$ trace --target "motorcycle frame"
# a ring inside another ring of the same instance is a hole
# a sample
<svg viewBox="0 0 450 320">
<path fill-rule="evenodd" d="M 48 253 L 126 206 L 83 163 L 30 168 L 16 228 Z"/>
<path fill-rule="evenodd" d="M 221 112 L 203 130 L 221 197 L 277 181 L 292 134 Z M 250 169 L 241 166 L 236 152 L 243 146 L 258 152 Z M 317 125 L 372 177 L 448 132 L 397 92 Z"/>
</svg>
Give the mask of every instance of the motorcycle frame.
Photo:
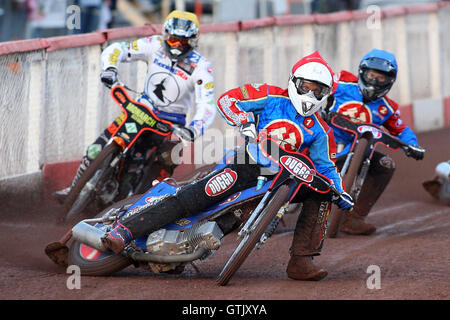
<svg viewBox="0 0 450 320">
<path fill-rule="evenodd" d="M 363 159 L 358 165 L 358 171 L 351 185 L 347 187 L 355 203 L 358 197 L 366 178 L 371 162 L 373 154 L 379 144 L 383 145 L 392 150 L 397 150 L 403 147 L 409 147 L 409 145 L 393 136 L 377 125 L 370 123 L 363 123 L 356 119 L 334 112 L 333 111 L 330 115 L 330 122 L 335 126 L 352 135 L 353 139 L 348 153 L 347 153 L 341 174 L 344 178 L 349 168 L 353 165 L 353 158 L 355 149 L 359 142 L 363 139 L 367 140 L 367 146 L 365 147 Z M 333 222 L 336 218 L 333 215 L 337 215 L 338 223 L 333 226 L 332 222 L 330 226 L 330 237 L 335 237 L 338 232 L 342 215 L 337 212 L 334 208 L 329 216 Z"/>
</svg>

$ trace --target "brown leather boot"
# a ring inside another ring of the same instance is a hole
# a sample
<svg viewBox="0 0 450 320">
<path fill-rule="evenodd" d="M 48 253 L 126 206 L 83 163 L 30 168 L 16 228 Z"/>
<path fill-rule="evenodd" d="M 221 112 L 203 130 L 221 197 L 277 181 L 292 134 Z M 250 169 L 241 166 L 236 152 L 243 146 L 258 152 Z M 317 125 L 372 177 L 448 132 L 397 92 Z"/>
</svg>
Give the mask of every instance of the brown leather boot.
<svg viewBox="0 0 450 320">
<path fill-rule="evenodd" d="M 319 267 L 314 265 L 312 261 L 312 256 L 304 256 L 292 255 L 290 259 L 286 270 L 288 277 L 295 280 L 318 281 L 326 277 L 328 273 L 327 271 Z"/>
<path fill-rule="evenodd" d="M 117 254 L 123 251 L 124 248 L 131 242 L 132 238 L 131 231 L 120 223 L 118 223 L 114 229 L 109 232 L 103 237 L 102 236 L 101 241 L 105 248 L 110 250 Z"/>
<path fill-rule="evenodd" d="M 369 170 L 369 172 L 362 187 L 358 198 L 352 212 L 346 212 L 342 223 L 340 229 L 342 232 L 353 235 L 369 235 L 375 232 L 377 227 L 364 221 L 375 203 L 379 198 L 390 181 L 395 170 L 395 164 L 391 158 L 375 151 Z"/>
<path fill-rule="evenodd" d="M 346 212 L 344 219 L 340 227 L 340 231 L 348 234 L 355 235 L 369 235 L 375 232 L 376 228 L 374 225 L 364 222 L 366 216 L 361 216 L 354 212 Z"/>
<path fill-rule="evenodd" d="M 303 202 L 302 210 L 297 221 L 290 251 L 291 256 L 286 271 L 289 278 L 296 280 L 302 280 L 317 281 L 322 279 L 328 275 L 327 271 L 313 264 L 312 259 L 313 255 L 319 255 L 322 247 L 327 213 L 330 207 L 329 202 L 322 202 L 309 199 Z"/>
</svg>

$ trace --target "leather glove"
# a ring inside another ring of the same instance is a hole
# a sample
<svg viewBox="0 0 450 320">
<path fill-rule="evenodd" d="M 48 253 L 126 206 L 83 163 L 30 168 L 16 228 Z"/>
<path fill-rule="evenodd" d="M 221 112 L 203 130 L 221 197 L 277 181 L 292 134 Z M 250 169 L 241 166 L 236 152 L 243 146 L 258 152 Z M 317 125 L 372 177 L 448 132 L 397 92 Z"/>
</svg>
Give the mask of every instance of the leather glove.
<svg viewBox="0 0 450 320">
<path fill-rule="evenodd" d="M 104 72 L 102 72 L 100 76 L 101 80 L 106 87 L 111 88 L 113 84 L 117 82 L 117 69 L 112 67 L 107 68 Z"/>
<path fill-rule="evenodd" d="M 403 149 L 406 155 L 406 156 L 414 158 L 416 160 L 422 160 L 424 157 L 425 149 L 424 149 L 419 146 L 407 146 L 409 147 L 404 147 Z"/>
<path fill-rule="evenodd" d="M 240 125 L 239 130 L 242 136 L 247 137 L 248 137 L 252 140 L 256 139 L 257 135 L 256 127 L 254 122 L 246 122 Z"/>
<path fill-rule="evenodd" d="M 350 211 L 353 209 L 354 203 L 353 199 L 348 193 L 344 192 L 337 196 L 332 199 L 332 201 L 342 210 L 346 210 Z"/>
</svg>

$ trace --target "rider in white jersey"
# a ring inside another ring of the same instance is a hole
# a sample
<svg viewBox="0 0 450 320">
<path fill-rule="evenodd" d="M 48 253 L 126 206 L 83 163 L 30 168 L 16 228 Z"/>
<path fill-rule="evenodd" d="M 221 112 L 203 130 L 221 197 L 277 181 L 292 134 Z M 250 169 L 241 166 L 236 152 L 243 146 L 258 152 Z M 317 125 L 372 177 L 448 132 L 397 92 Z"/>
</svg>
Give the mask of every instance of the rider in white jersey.
<svg viewBox="0 0 450 320">
<path fill-rule="evenodd" d="M 150 101 L 158 115 L 163 118 L 185 124 L 185 118 L 195 96 L 196 111 L 190 124 L 195 131 L 195 135 L 199 136 L 212 123 L 216 110 L 214 102 L 214 79 L 209 61 L 194 50 L 188 53 L 177 56 L 173 59 L 167 49 L 163 36 L 157 35 L 148 37 L 139 39 L 130 43 L 113 43 L 104 50 L 101 57 L 103 70 L 117 69 L 121 62 L 141 60 L 148 62 L 148 71 L 145 83 L 144 94 L 141 98 L 141 102 Z"/>
<path fill-rule="evenodd" d="M 210 62 L 195 50 L 198 41 L 200 25 L 195 14 L 187 12 L 175 10 L 168 15 L 163 26 L 163 34 L 143 38 L 130 42 L 116 42 L 105 48 L 101 55 L 101 63 L 102 69 L 101 80 L 107 87 L 111 87 L 117 80 L 118 67 L 122 62 L 145 61 L 148 67 L 143 94 L 139 97 L 138 101 L 151 107 L 159 117 L 184 126 L 188 129 L 189 141 L 201 136 L 212 123 L 216 114 L 216 109 L 214 99 L 214 79 Z M 106 129 L 88 149 L 70 186 L 53 194 L 58 200 L 62 202 L 83 173 L 103 148 L 111 136 L 111 132 Z M 186 116 L 194 103 L 195 111 L 190 123 L 186 127 Z M 123 118 L 119 117 L 115 121 L 118 125 Z"/>
</svg>

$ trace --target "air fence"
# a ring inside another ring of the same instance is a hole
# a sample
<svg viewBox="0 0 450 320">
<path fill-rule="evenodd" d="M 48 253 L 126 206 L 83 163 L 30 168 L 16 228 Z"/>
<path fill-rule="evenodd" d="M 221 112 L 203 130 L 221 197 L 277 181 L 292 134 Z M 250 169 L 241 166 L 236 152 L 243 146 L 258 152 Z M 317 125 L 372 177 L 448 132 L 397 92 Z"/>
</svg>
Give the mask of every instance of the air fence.
<svg viewBox="0 0 450 320">
<path fill-rule="evenodd" d="M 364 54 L 374 47 L 384 49 L 395 53 L 399 66 L 399 75 L 389 97 L 399 102 L 404 122 L 418 132 L 450 126 L 450 7 L 447 2 L 415 6 L 399 7 L 381 10 L 374 6 L 365 11 L 350 11 L 318 15 L 294 15 L 218 24 L 202 25 L 198 50 L 211 61 L 215 78 L 215 100 L 225 91 L 246 83 L 269 83 L 286 88 L 290 68 L 300 58 L 317 50 L 331 65 L 336 72 L 343 69 L 356 73 L 359 62 Z M 0 164 L 0 195 L 4 197 L 11 192 L 36 190 L 36 185 L 48 190 L 55 187 L 50 181 L 66 172 L 64 180 L 68 181 L 86 148 L 111 121 L 119 114 L 120 110 L 110 97 L 108 89 L 99 81 L 101 50 L 114 41 L 128 41 L 158 33 L 162 26 L 146 26 L 104 30 L 88 34 L 26 40 L 0 43 Z M 121 64 L 119 71 L 121 81 L 138 91 L 143 89 L 146 67 L 145 62 Z M 212 127 L 213 132 L 229 133 L 225 122 L 218 113 Z"/>
</svg>

